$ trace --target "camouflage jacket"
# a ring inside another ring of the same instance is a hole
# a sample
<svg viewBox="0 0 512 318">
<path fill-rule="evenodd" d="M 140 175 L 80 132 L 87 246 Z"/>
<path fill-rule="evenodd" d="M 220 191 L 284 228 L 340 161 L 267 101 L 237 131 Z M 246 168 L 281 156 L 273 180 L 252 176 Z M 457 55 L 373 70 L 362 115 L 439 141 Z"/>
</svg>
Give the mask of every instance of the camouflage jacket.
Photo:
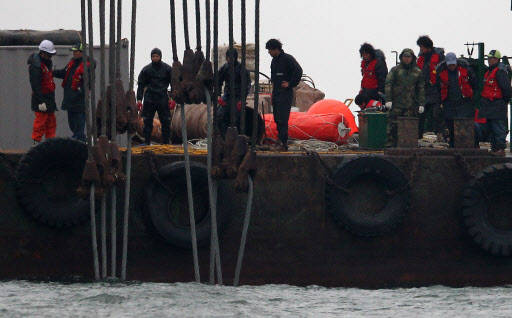
<svg viewBox="0 0 512 318">
<path fill-rule="evenodd" d="M 392 68 L 387 77 L 385 83 L 385 90 L 386 102 L 392 102 L 392 108 L 417 108 L 425 105 L 424 79 L 420 70 L 416 65 L 415 60 L 411 64 L 406 65 L 402 62 L 398 65 Z"/>
</svg>

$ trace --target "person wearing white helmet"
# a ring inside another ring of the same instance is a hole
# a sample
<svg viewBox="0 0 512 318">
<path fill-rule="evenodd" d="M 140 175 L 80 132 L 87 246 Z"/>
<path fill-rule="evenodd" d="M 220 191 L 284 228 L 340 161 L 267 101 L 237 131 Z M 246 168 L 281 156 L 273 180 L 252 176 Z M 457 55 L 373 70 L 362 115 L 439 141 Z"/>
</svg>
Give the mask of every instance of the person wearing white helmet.
<svg viewBox="0 0 512 318">
<path fill-rule="evenodd" d="M 46 139 L 55 137 L 56 129 L 56 118 L 54 113 L 57 109 L 55 101 L 55 84 L 53 79 L 52 64 L 51 58 L 56 52 L 54 45 L 50 40 L 43 40 L 39 46 L 40 53 L 34 53 L 28 58 L 29 70 L 29 75 L 32 91 L 31 108 L 35 113 L 35 119 L 33 125 L 32 138 L 35 144 L 40 143 L 44 135 Z"/>
</svg>

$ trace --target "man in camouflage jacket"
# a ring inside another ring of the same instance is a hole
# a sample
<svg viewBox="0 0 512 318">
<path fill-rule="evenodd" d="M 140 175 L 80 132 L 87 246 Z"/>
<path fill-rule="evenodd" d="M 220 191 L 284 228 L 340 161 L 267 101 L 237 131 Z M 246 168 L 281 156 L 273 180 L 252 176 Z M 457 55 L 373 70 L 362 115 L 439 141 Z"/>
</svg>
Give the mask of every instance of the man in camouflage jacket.
<svg viewBox="0 0 512 318">
<path fill-rule="evenodd" d="M 412 49 L 405 48 L 400 55 L 400 64 L 391 69 L 386 79 L 385 86 L 386 108 L 390 109 L 387 116 L 386 141 L 385 147 L 396 147 L 398 134 L 397 129 L 397 117 L 418 117 L 418 114 L 423 112 L 425 99 L 424 87 L 425 83 L 420 70 L 416 65 L 416 57 Z"/>
</svg>

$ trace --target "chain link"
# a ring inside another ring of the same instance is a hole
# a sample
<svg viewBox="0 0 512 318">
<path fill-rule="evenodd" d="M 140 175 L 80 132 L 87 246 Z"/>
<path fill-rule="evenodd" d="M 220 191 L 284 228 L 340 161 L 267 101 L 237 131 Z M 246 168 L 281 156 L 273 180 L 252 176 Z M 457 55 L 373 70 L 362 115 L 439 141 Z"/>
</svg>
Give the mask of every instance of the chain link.
<svg viewBox="0 0 512 318">
<path fill-rule="evenodd" d="M 325 178 L 328 184 L 333 186 L 337 189 L 345 193 L 349 193 L 352 191 L 349 189 L 347 189 L 335 183 L 332 178 L 333 176 L 330 169 L 327 165 L 321 158 L 317 152 L 308 150 L 306 148 L 302 147 L 301 147 L 305 154 L 313 158 L 313 159 L 317 165 L 319 167 L 320 171 Z"/>
<path fill-rule="evenodd" d="M 175 195 L 175 192 L 170 188 L 159 178 L 156 167 L 154 159 L 155 155 L 153 151 L 145 151 L 142 153 L 144 153 L 149 163 L 153 178 L 171 195 Z"/>
</svg>

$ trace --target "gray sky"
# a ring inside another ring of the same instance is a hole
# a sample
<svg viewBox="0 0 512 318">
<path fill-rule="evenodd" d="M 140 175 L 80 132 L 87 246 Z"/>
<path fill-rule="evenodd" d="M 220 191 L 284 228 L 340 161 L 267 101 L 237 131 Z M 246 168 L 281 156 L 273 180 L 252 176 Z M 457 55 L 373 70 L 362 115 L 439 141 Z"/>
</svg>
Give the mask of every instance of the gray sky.
<svg viewBox="0 0 512 318">
<path fill-rule="evenodd" d="M 446 52 L 467 55 L 464 42 L 486 42 L 486 53 L 491 49 L 499 49 L 503 55 L 512 55 L 512 42 L 509 35 L 512 19 L 511 4 L 509 0 L 434 0 L 427 1 L 383 0 L 348 1 L 318 0 L 314 1 L 296 0 L 261 0 L 260 42 L 260 71 L 269 74 L 270 58 L 264 48 L 265 41 L 274 37 L 281 40 L 285 51 L 295 56 L 305 72 L 313 78 L 317 87 L 326 92 L 326 97 L 341 100 L 352 98 L 357 94 L 361 80 L 359 48 L 363 42 L 368 42 L 383 50 L 386 55 L 389 68 L 393 67 L 395 58 L 391 51 L 408 47 L 418 52 L 416 41 L 418 36 L 426 34 L 432 38 L 435 46 L 444 47 Z M 71 29 L 80 29 L 80 0 L 19 0 L 13 1 L 1 0 L 0 29 L 34 29 L 38 30 Z M 172 62 L 170 34 L 169 0 L 138 0 L 138 6 L 135 72 L 137 76 L 142 67 L 150 61 L 150 50 L 154 47 L 162 48 L 164 61 Z M 219 43 L 228 42 L 227 0 L 219 0 L 220 23 Z M 184 48 L 181 1 L 176 0 L 178 32 L 178 51 L 181 61 Z M 123 38 L 130 38 L 131 1 L 123 0 Z M 254 42 L 254 0 L 247 0 L 248 42 Z M 188 0 L 191 47 L 195 46 L 195 28 L 194 1 Z M 235 0 L 235 40 L 240 42 L 240 2 Z M 98 27 L 98 1 L 94 0 L 95 22 L 95 44 L 99 44 Z M 204 45 L 204 6 L 202 10 L 203 30 L 203 50 Z"/>
</svg>

